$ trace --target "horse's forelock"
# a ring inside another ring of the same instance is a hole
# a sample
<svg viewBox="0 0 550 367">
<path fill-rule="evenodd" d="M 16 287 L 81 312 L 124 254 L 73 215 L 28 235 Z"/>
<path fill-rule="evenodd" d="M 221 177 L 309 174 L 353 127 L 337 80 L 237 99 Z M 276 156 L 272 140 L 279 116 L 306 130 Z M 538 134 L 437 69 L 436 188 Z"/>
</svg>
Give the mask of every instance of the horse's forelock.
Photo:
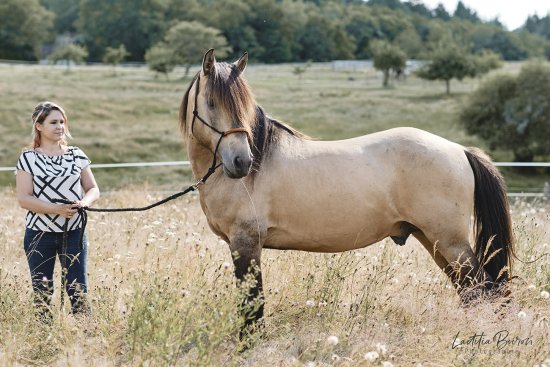
<svg viewBox="0 0 550 367">
<path fill-rule="evenodd" d="M 211 98 L 214 104 L 216 109 L 223 109 L 234 121 L 237 125 L 236 127 L 243 127 L 252 129 L 255 120 L 256 104 L 254 97 L 245 79 L 241 77 L 241 73 L 235 65 L 224 63 L 216 63 L 213 74 L 209 76 L 206 90 L 207 98 Z"/>
</svg>

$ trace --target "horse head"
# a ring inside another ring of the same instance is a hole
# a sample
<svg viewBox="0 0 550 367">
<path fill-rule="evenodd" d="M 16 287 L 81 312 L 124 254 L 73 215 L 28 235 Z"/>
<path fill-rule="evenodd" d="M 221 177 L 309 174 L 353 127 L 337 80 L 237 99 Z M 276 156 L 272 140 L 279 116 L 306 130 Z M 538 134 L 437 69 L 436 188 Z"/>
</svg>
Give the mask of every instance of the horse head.
<svg viewBox="0 0 550 367">
<path fill-rule="evenodd" d="M 215 158 L 221 160 L 225 174 L 231 178 L 240 178 L 249 174 L 253 162 L 251 131 L 256 117 L 256 105 L 252 92 L 242 75 L 248 60 L 248 54 L 244 53 L 235 63 L 216 62 L 214 50 L 210 49 L 203 57 L 202 67 L 193 80 L 185 95 L 180 108 L 180 127 L 186 141 L 194 141 L 211 151 Z"/>
</svg>

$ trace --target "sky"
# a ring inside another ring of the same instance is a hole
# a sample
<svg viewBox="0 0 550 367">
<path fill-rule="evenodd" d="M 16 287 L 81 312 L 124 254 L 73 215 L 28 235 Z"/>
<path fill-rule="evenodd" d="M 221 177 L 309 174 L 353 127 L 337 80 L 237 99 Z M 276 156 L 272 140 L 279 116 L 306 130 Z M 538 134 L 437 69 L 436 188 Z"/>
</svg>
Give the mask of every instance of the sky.
<svg viewBox="0 0 550 367">
<path fill-rule="evenodd" d="M 509 30 L 513 30 L 522 26 L 529 15 L 537 14 L 540 18 L 546 16 L 550 11 L 550 0 L 461 0 L 467 7 L 477 12 L 477 14 L 483 21 L 491 20 L 498 16 L 500 22 Z M 422 1 L 429 9 L 434 9 L 441 2 L 448 12 L 452 14 L 456 8 L 458 0 L 424 0 Z"/>
</svg>

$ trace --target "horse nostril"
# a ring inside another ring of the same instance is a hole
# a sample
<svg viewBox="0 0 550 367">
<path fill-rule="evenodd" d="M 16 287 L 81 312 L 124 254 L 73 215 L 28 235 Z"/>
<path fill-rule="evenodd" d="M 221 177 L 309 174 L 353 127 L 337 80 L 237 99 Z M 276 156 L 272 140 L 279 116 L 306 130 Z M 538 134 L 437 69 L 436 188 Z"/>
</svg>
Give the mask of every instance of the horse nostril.
<svg viewBox="0 0 550 367">
<path fill-rule="evenodd" d="M 235 156 L 234 162 L 233 162 L 236 169 L 238 170 L 242 170 L 243 163 L 241 158 L 238 155 L 236 158 Z"/>
</svg>

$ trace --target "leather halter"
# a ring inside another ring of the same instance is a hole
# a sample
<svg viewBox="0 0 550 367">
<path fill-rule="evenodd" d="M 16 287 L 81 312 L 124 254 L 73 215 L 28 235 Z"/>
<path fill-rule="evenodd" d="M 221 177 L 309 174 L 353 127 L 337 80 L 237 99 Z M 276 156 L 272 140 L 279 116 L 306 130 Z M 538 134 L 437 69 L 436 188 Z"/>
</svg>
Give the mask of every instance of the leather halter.
<svg viewBox="0 0 550 367">
<path fill-rule="evenodd" d="M 200 79 L 200 75 L 198 75 L 195 86 L 194 106 L 193 111 L 192 127 L 191 131 L 193 135 L 195 119 L 198 118 L 201 122 L 212 130 L 221 135 L 221 137 L 227 136 L 233 133 L 241 132 L 246 133 L 248 138 L 251 139 L 249 131 L 245 128 L 241 127 L 242 128 L 234 128 L 224 131 L 220 131 L 200 117 L 197 110 Z"/>
<path fill-rule="evenodd" d="M 246 134 L 249 141 L 251 141 L 251 137 L 249 132 L 246 128 L 242 127 L 238 128 L 233 128 L 225 131 L 221 131 L 216 128 L 207 122 L 199 116 L 197 108 L 198 104 L 198 99 L 200 79 L 200 74 L 199 74 L 196 81 L 195 90 L 193 114 L 191 133 L 193 135 L 195 121 L 197 117 L 204 125 L 208 127 L 212 130 L 220 135 L 213 154 L 213 161 L 211 166 L 208 171 L 207 175 L 200 180 L 199 183 L 204 183 L 206 178 L 207 178 L 224 162 L 217 163 L 217 152 L 223 138 L 231 134 L 240 132 Z"/>
</svg>

